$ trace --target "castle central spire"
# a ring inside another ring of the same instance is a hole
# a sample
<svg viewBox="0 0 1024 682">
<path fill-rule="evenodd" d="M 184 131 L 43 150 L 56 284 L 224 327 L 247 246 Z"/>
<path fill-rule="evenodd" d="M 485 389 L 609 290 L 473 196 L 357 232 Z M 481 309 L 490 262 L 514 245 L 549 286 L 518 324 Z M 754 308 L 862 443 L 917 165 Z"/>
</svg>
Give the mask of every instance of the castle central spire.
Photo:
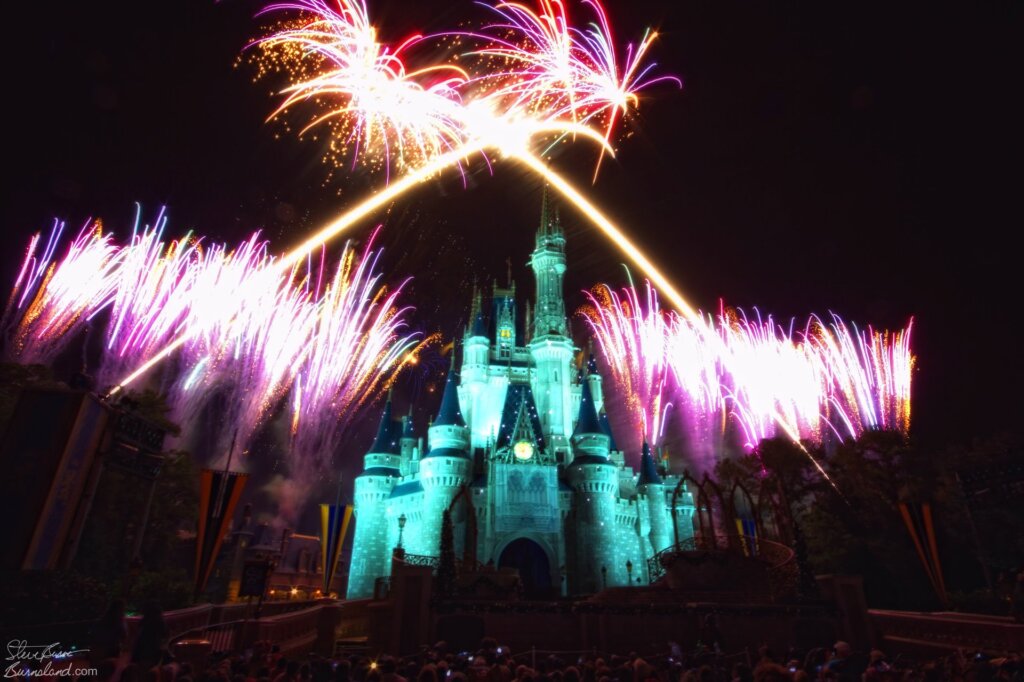
<svg viewBox="0 0 1024 682">
<path fill-rule="evenodd" d="M 535 337 L 550 335 L 567 336 L 567 327 L 563 294 L 563 276 L 566 269 L 565 238 L 560 222 L 557 206 L 552 206 L 546 184 L 543 191 L 540 225 L 536 234 L 535 249 L 531 255 L 530 264 L 534 272 L 537 288 L 533 335 Z"/>
</svg>

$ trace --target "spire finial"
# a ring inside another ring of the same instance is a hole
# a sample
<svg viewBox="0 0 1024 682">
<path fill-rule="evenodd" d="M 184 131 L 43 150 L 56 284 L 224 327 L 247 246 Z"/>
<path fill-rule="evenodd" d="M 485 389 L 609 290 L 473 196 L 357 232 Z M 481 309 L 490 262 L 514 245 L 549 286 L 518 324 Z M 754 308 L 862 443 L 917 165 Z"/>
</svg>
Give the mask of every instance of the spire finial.
<svg viewBox="0 0 1024 682">
<path fill-rule="evenodd" d="M 446 379 L 440 407 L 437 417 L 433 423 L 439 425 L 448 425 L 465 426 L 465 422 L 461 413 L 456 383 L 456 378 L 454 366 L 454 357 L 455 353 L 453 347 L 452 360 L 451 365 Z"/>
<path fill-rule="evenodd" d="M 549 232 L 550 219 L 549 212 L 549 186 L 547 182 L 545 182 L 542 189 L 541 225 L 538 232 L 540 236 L 547 236 Z"/>
</svg>

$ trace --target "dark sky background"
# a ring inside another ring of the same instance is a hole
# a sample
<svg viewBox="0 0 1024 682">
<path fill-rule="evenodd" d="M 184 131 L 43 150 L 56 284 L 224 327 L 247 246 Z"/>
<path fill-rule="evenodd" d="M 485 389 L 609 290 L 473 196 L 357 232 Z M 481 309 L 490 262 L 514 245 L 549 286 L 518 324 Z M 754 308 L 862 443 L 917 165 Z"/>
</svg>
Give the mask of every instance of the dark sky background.
<svg viewBox="0 0 1024 682">
<path fill-rule="evenodd" d="M 654 59 L 685 82 L 682 90 L 664 86 L 648 93 L 615 162 L 607 162 L 590 195 L 627 228 L 697 306 L 707 309 L 726 303 L 789 317 L 834 311 L 853 321 L 894 329 L 915 318 L 914 434 L 930 446 L 1019 429 L 1024 364 L 1020 360 L 1018 234 L 1021 229 L 1021 123 L 1022 7 L 1020 2 L 754 2 L 687 0 L 665 3 L 607 1 L 622 42 L 650 24 L 661 28 Z M 9 283 L 28 235 L 59 215 L 75 225 L 96 214 L 121 236 L 128 230 L 135 200 L 150 212 L 169 204 L 172 234 L 189 230 L 232 241 L 261 227 L 280 251 L 368 191 L 370 179 L 359 174 L 327 184 L 316 143 L 296 141 L 262 122 L 273 106 L 268 83 L 251 84 L 252 70 L 233 66 L 244 43 L 257 33 L 256 3 L 244 0 L 143 3 L 114 0 L 96 3 L 49 3 L 40 21 L 9 27 L 1 47 L 6 65 L 4 164 L 0 218 L 7 246 L 0 274 Z M 539 212 L 539 184 L 512 164 L 498 164 L 493 175 L 475 173 L 464 191 L 453 176 L 427 185 L 382 215 L 389 273 L 417 275 L 413 291 L 421 326 L 451 335 L 462 321 L 472 280 L 503 276 L 510 255 L 520 287 L 533 288 L 525 266 Z M 580 304 L 579 290 L 602 280 L 621 283 L 620 256 L 568 209 L 562 213 L 569 233 L 570 305 Z M 469 0 L 414 2 L 371 2 L 385 38 L 452 27 L 461 18 L 483 16 Z M 553 162 L 583 186 L 589 183 L 594 151 L 582 143 Z"/>
</svg>

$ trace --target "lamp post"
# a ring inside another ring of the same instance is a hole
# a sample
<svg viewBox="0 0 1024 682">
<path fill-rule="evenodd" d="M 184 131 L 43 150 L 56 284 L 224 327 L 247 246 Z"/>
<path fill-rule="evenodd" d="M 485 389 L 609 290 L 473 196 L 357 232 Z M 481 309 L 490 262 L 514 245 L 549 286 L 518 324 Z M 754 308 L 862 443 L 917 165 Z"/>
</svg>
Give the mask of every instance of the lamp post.
<svg viewBox="0 0 1024 682">
<path fill-rule="evenodd" d="M 607 567 L 603 565 L 602 564 L 601 570 L 603 582 L 603 588 L 607 589 Z"/>
<path fill-rule="evenodd" d="M 399 532 L 397 548 L 401 550 L 403 549 L 403 535 L 404 529 L 407 519 L 404 513 L 402 513 L 397 520 L 398 524 Z"/>
<path fill-rule="evenodd" d="M 632 585 L 632 573 L 633 565 L 631 560 L 627 560 L 626 564 L 626 568 L 628 576 L 628 584 Z"/>
</svg>

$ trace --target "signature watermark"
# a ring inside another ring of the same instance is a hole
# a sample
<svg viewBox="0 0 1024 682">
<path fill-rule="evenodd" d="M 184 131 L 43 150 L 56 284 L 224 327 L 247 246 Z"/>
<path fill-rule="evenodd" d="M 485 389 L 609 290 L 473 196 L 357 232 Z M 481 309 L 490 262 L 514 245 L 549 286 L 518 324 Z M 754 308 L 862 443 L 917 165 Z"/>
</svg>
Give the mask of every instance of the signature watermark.
<svg viewBox="0 0 1024 682">
<path fill-rule="evenodd" d="M 89 649 L 65 649 L 57 642 L 46 644 L 31 644 L 27 641 L 15 639 L 7 643 L 4 671 L 4 678 L 36 678 L 63 677 L 74 678 L 98 676 L 97 668 L 81 666 L 83 662 L 82 655 L 88 653 Z"/>
</svg>

